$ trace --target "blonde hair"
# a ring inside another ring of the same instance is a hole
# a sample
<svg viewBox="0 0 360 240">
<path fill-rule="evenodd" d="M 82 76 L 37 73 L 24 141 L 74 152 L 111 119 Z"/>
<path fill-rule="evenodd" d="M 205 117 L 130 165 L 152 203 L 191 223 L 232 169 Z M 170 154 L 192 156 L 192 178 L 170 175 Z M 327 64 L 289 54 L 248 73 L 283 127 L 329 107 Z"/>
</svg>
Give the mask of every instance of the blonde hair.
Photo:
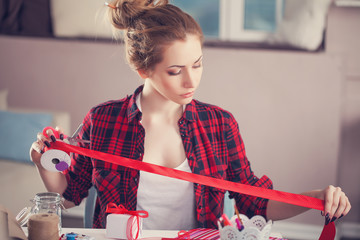
<svg viewBox="0 0 360 240">
<path fill-rule="evenodd" d="M 135 70 L 152 70 L 156 64 L 162 61 L 162 54 L 165 46 L 170 44 L 174 41 L 179 40 L 185 40 L 187 34 L 193 34 L 198 36 L 202 44 L 203 40 L 203 33 L 198 23 L 188 14 L 184 12 L 179 8 L 168 3 L 168 0 L 116 0 L 109 3 L 109 14 L 111 24 L 117 29 L 124 30 L 124 38 L 126 49 L 126 56 L 129 63 Z"/>
</svg>

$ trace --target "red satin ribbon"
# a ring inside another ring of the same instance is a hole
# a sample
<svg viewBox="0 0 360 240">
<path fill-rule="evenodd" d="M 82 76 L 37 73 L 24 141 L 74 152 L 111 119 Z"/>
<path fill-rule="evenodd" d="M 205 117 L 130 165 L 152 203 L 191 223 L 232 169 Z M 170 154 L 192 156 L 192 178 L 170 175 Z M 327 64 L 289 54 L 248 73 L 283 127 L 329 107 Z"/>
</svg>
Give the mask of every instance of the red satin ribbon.
<svg viewBox="0 0 360 240">
<path fill-rule="evenodd" d="M 148 216 L 148 212 L 146 211 L 130 211 L 126 209 L 123 205 L 117 205 L 114 203 L 109 203 L 106 209 L 106 213 L 115 214 L 125 214 L 130 215 L 132 216 L 128 219 L 127 224 L 126 231 L 127 239 L 134 240 L 138 239 L 140 231 L 140 222 L 139 218 L 147 218 Z M 136 223 L 136 234 L 134 238 L 133 234 L 133 228 Z M 134 217 L 135 219 L 135 224 L 134 221 Z"/>
<path fill-rule="evenodd" d="M 107 162 L 138 170 L 178 179 L 222 189 L 239 193 L 282 202 L 300 206 L 324 211 L 324 200 L 319 199 L 303 195 L 291 193 L 248 185 L 196 174 L 182 171 L 157 165 L 123 157 L 101 152 L 67 144 L 61 141 L 51 142 L 51 148 L 61 150 L 67 152 L 71 152 L 92 158 L 98 159 Z M 334 239 L 334 237 L 331 238 L 331 230 L 336 229 L 333 222 L 325 226 L 322 233 L 326 238 L 319 238 L 322 239 Z"/>
<path fill-rule="evenodd" d="M 117 205 L 114 203 L 110 203 L 107 205 L 106 212 L 107 213 L 122 214 L 126 214 L 143 218 L 147 218 L 148 216 L 148 212 L 146 211 L 141 210 L 137 211 L 132 211 L 128 210 L 122 205 Z"/>
</svg>

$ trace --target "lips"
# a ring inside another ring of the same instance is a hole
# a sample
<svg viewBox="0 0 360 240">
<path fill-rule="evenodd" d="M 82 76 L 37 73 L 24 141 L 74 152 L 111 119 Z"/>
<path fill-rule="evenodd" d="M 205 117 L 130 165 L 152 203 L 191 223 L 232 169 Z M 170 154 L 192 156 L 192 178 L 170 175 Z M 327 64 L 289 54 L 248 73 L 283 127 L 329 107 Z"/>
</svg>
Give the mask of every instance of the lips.
<svg viewBox="0 0 360 240">
<path fill-rule="evenodd" d="M 194 91 L 190 92 L 189 92 L 185 94 L 181 95 L 182 97 L 187 98 L 192 97 L 194 95 Z"/>
</svg>

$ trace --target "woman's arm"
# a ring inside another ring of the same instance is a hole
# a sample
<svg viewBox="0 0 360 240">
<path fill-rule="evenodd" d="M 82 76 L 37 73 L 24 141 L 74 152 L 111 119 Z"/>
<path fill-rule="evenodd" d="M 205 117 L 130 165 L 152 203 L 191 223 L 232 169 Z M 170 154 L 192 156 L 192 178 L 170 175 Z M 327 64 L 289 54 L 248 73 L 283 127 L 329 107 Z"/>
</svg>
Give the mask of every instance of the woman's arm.
<svg viewBox="0 0 360 240">
<path fill-rule="evenodd" d="M 339 218 L 346 215 L 351 209 L 351 205 L 348 198 L 345 194 L 340 187 L 335 187 L 331 185 L 326 188 L 322 190 L 315 190 L 303 193 L 301 194 L 308 196 L 320 199 L 325 200 L 325 212 L 321 214 L 326 217 L 326 223 L 329 223 L 330 221 L 334 221 Z M 269 200 L 267 207 L 267 218 L 274 220 L 279 220 L 288 218 L 293 217 L 310 209 L 298 206 L 280 202 Z"/>
<path fill-rule="evenodd" d="M 40 160 L 42 154 L 42 150 L 44 147 L 45 141 L 49 142 L 54 140 L 50 138 L 46 138 L 42 133 L 39 133 L 37 137 L 37 141 L 32 144 L 30 151 L 30 155 L 31 159 L 34 163 L 38 170 L 40 176 L 48 192 L 54 192 L 58 193 L 62 195 L 67 187 L 68 186 L 67 181 L 65 175 L 59 172 L 52 172 L 47 170 L 41 165 Z M 72 202 L 65 200 L 64 203 L 65 208 L 70 208 L 76 205 Z M 47 135 L 50 136 L 54 136 L 51 130 L 48 130 Z"/>
</svg>

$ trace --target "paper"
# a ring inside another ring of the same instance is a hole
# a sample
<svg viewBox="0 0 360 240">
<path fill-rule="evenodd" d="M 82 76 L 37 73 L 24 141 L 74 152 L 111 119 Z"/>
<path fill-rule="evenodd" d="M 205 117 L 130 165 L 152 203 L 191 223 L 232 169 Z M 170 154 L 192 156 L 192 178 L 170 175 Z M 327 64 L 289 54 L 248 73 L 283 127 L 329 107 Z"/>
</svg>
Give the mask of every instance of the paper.
<svg viewBox="0 0 360 240">
<path fill-rule="evenodd" d="M 6 208 L 1 205 L 0 206 L 0 239 L 13 239 L 27 240 L 27 238 L 21 227 L 17 221 L 16 220 L 14 215 L 10 213 L 9 212 Z M 9 235 L 4 237 L 3 236 L 4 234 Z"/>
</svg>

